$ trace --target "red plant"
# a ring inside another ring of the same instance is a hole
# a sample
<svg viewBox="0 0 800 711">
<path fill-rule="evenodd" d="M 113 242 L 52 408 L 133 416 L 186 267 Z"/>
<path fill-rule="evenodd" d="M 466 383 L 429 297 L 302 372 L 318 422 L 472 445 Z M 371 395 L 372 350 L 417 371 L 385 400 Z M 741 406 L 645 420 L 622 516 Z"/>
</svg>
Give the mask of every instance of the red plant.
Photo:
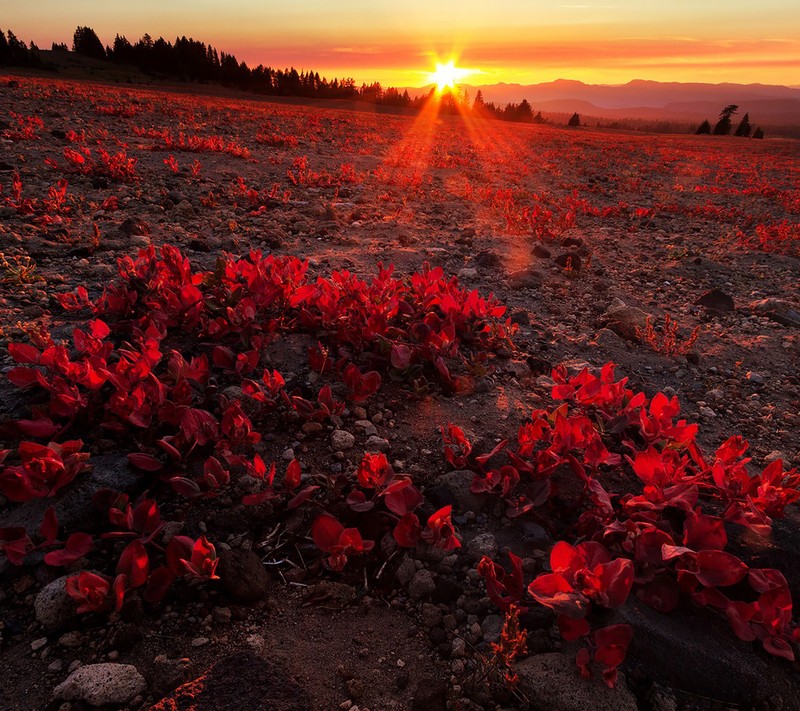
<svg viewBox="0 0 800 711">
<path fill-rule="evenodd" d="M 374 542 L 369 540 L 363 540 L 357 528 L 346 528 L 334 517 L 326 513 L 318 515 L 312 525 L 312 536 L 317 548 L 328 554 L 325 561 L 330 568 L 336 571 L 343 570 L 348 560 L 348 556 L 358 555 L 369 552 L 374 546 Z"/>
<path fill-rule="evenodd" d="M 575 618 L 585 617 L 589 610 L 590 603 L 607 608 L 615 608 L 623 604 L 631 589 L 634 578 L 633 562 L 622 558 L 613 559 L 603 545 L 593 542 L 584 542 L 575 547 L 561 540 L 551 549 L 550 562 L 553 573 L 539 575 L 528 587 L 528 591 L 538 602 L 551 608 L 560 615 Z"/>
</svg>

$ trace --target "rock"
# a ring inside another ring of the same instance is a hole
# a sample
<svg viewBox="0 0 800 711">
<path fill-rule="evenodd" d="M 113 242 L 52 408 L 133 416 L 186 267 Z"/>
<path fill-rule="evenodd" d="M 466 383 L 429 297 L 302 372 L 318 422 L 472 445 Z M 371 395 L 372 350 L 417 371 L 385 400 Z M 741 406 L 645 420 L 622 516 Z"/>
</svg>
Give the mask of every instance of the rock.
<svg viewBox="0 0 800 711">
<path fill-rule="evenodd" d="M 251 652 L 238 652 L 220 660 L 196 679 L 183 685 L 151 707 L 151 711 L 217 711 L 221 709 L 234 709 L 238 711 L 306 711 L 313 707 L 310 697 L 300 685 L 290 677 L 284 668 Z"/>
<path fill-rule="evenodd" d="M 176 206 L 176 210 L 180 216 L 187 218 L 192 218 L 195 214 L 194 208 L 188 200 L 183 200 Z"/>
<path fill-rule="evenodd" d="M 436 588 L 436 584 L 433 575 L 429 570 L 424 569 L 416 572 L 409 583 L 408 588 L 409 595 L 415 600 L 421 600 L 430 596 Z"/>
<path fill-rule="evenodd" d="M 608 328 L 621 337 L 630 340 L 638 340 L 637 329 L 645 329 L 649 314 L 636 307 L 628 306 L 616 298 L 610 308 L 605 312 L 601 318 L 601 325 Z"/>
<path fill-rule="evenodd" d="M 618 334 L 609 328 L 601 328 L 598 332 L 595 338 L 595 343 L 602 348 L 611 349 L 619 349 L 625 347 L 625 342 Z"/>
<path fill-rule="evenodd" d="M 221 551 L 216 574 L 220 577 L 220 584 L 227 595 L 236 602 L 246 604 L 254 603 L 266 597 L 269 591 L 270 579 L 258 555 L 252 551 L 238 550 Z"/>
<path fill-rule="evenodd" d="M 451 657 L 456 658 L 463 657 L 466 652 L 466 643 L 464 639 L 457 636 L 452 642 L 451 649 Z"/>
<path fill-rule="evenodd" d="M 458 275 L 459 279 L 473 279 L 477 278 L 478 274 L 477 269 L 473 268 L 468 268 L 466 267 L 459 270 Z"/>
<path fill-rule="evenodd" d="M 515 310 L 511 312 L 510 318 L 512 323 L 523 326 L 527 326 L 531 324 L 530 316 L 529 312 L 525 309 L 520 308 Z"/>
<path fill-rule="evenodd" d="M 720 290 L 715 288 L 708 291 L 701 296 L 695 303 L 714 313 L 722 314 L 730 312 L 735 309 L 733 298 L 727 294 Z"/>
<path fill-rule="evenodd" d="M 426 489 L 425 494 L 434 505 L 443 506 L 454 502 L 458 512 L 463 513 L 470 511 L 476 512 L 482 509 L 485 504 L 486 499 L 483 495 L 471 493 L 470 489 L 475 473 L 468 470 L 458 470 L 438 476 L 433 482 L 433 486 Z"/>
<path fill-rule="evenodd" d="M 0 514 L 0 527 L 24 527 L 29 535 L 36 535 L 44 516 L 45 510 L 50 506 L 54 506 L 59 524 L 68 530 L 84 530 L 96 524 L 96 510 L 92 503 L 92 496 L 98 489 L 107 488 L 126 493 L 134 493 L 142 475 L 131 467 L 125 455 L 103 455 L 89 459 L 92 470 L 88 473 L 79 475 L 64 491 L 57 499 L 37 498 L 4 510 Z"/>
<path fill-rule="evenodd" d="M 499 550 L 497 542 L 494 535 L 488 532 L 475 536 L 467 545 L 465 550 L 474 563 L 485 556 L 491 559 L 496 558 Z"/>
<path fill-rule="evenodd" d="M 58 641 L 59 645 L 70 648 L 75 648 L 80 647 L 83 642 L 83 636 L 79 631 L 75 630 L 66 633 L 61 636 Z"/>
<path fill-rule="evenodd" d="M 573 271 L 580 271 L 582 264 L 581 256 L 574 252 L 559 254 L 554 260 L 556 265 L 565 269 L 569 269 Z"/>
<path fill-rule="evenodd" d="M 708 610 L 680 607 L 667 615 L 658 612 L 631 596 L 624 606 L 617 609 L 607 624 L 626 623 L 634 627 L 633 643 L 628 652 L 626 663 L 637 669 L 637 676 L 672 688 L 718 700 L 721 705 L 732 704 L 742 708 L 753 707 L 776 693 L 785 699 L 800 700 L 800 684 L 795 675 L 787 674 L 783 665 L 754 652 L 753 646 L 737 639 L 724 619 L 708 614 Z M 800 710 L 800 702 L 783 708 Z M 769 559 L 758 563 L 771 567 Z"/>
<path fill-rule="evenodd" d="M 72 598 L 67 594 L 65 586 L 68 576 L 63 576 L 46 585 L 37 595 L 34 602 L 34 608 L 37 621 L 47 630 L 57 630 L 70 620 L 77 616 L 76 606 Z"/>
<path fill-rule="evenodd" d="M 542 285 L 542 277 L 538 272 L 532 269 L 523 269 L 511 273 L 508 277 L 509 286 L 514 289 L 539 289 Z"/>
<path fill-rule="evenodd" d="M 654 685 L 648 695 L 648 700 L 651 705 L 653 711 L 677 711 L 677 702 L 674 695 L 667 690 Z"/>
<path fill-rule="evenodd" d="M 447 701 L 448 685 L 444 680 L 428 677 L 424 677 L 417 683 L 412 700 L 411 707 L 412 711 L 446 711 L 447 707 Z"/>
<path fill-rule="evenodd" d="M 491 614 L 486 616 L 486 617 L 481 624 L 481 629 L 484 641 L 488 643 L 496 642 L 499 640 L 504 623 L 504 619 L 501 615 Z"/>
<path fill-rule="evenodd" d="M 45 637 L 39 638 L 31 642 L 30 647 L 32 651 L 37 651 L 41 649 L 47 645 L 48 641 L 49 640 Z"/>
<path fill-rule="evenodd" d="M 591 679 L 582 679 L 574 660 L 561 653 L 546 653 L 529 657 L 515 664 L 515 671 L 519 678 L 519 690 L 529 700 L 531 708 L 541 708 L 550 711 L 585 711 L 590 708 L 594 711 L 638 711 L 636 700 L 627 687 L 621 673 L 615 689 L 609 689 L 597 675 Z"/>
<path fill-rule="evenodd" d="M 367 438 L 365 445 L 366 451 L 371 453 L 382 452 L 387 452 L 390 448 L 390 442 L 386 439 L 374 435 Z"/>
<path fill-rule="evenodd" d="M 475 258 L 475 263 L 480 267 L 490 269 L 499 269 L 502 265 L 502 261 L 496 253 L 486 250 L 488 251 L 483 251 L 477 254 Z"/>
<path fill-rule="evenodd" d="M 412 558 L 406 557 L 399 566 L 395 574 L 396 579 L 402 586 L 407 587 L 417 571 L 416 564 Z"/>
<path fill-rule="evenodd" d="M 421 612 L 422 622 L 426 629 L 430 629 L 439 626 L 442 621 L 442 612 L 437 605 L 429 603 L 423 603 Z"/>
<path fill-rule="evenodd" d="M 551 257 L 551 253 L 543 244 L 538 243 L 533 246 L 531 253 L 534 256 L 541 259 L 548 259 Z"/>
<path fill-rule="evenodd" d="M 364 431 L 364 434 L 368 437 L 377 436 L 377 429 L 373 423 L 369 420 L 365 419 L 360 419 L 354 422 L 356 427 Z"/>
<path fill-rule="evenodd" d="M 72 701 L 84 701 L 93 706 L 103 706 L 111 704 L 126 704 L 147 689 L 146 681 L 134 666 L 114 663 L 101 663 L 83 666 L 74 671 L 67 679 L 54 690 L 54 698 Z"/>
<path fill-rule="evenodd" d="M 758 315 L 765 316 L 776 322 L 789 327 L 800 327 L 800 312 L 787 300 L 775 298 L 768 298 L 752 302 L 749 306 L 751 313 Z"/>
<path fill-rule="evenodd" d="M 209 638 L 205 637 L 198 637 L 191 640 L 191 646 L 195 648 L 201 647 L 206 645 L 210 642 Z"/>
<path fill-rule="evenodd" d="M 331 445 L 334 451 L 346 451 L 353 448 L 355 442 L 355 436 L 348 432 L 343 430 L 334 430 L 331 435 Z"/>
<path fill-rule="evenodd" d="M 130 236 L 133 235 L 150 235 L 151 231 L 148 223 L 142 220 L 132 218 L 128 218 L 120 225 L 118 229 L 122 234 Z"/>
</svg>

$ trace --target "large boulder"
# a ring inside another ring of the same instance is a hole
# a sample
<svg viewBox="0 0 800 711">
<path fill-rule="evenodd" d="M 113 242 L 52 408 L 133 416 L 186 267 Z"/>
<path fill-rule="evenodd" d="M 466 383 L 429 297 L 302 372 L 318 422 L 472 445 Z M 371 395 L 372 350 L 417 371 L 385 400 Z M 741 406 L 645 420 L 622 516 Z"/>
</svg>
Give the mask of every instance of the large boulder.
<svg viewBox="0 0 800 711">
<path fill-rule="evenodd" d="M 217 711 L 221 709 L 234 709 L 238 711 L 306 711 L 314 707 L 307 693 L 282 667 L 251 652 L 239 652 L 222 659 L 196 679 L 181 686 L 153 706 L 150 711 Z"/>
<path fill-rule="evenodd" d="M 61 684 L 54 691 L 54 698 L 70 701 L 83 701 L 96 707 L 114 704 L 126 704 L 146 690 L 147 686 L 145 679 L 133 665 L 110 663 L 100 663 L 79 667 Z"/>
<path fill-rule="evenodd" d="M 267 596 L 270 584 L 270 579 L 258 555 L 252 551 L 238 550 L 229 550 L 221 553 L 219 560 L 217 571 L 222 588 L 233 601 L 240 603 L 249 604 L 259 601 Z"/>
<path fill-rule="evenodd" d="M 626 685 L 624 676 L 620 674 L 616 687 L 612 689 L 607 687 L 600 678 L 586 679 L 582 678 L 573 659 L 561 653 L 546 653 L 529 657 L 515 664 L 514 668 L 519 678 L 519 689 L 530 702 L 530 708 L 542 711 L 610 711 L 637 711 L 636 700 Z"/>
</svg>

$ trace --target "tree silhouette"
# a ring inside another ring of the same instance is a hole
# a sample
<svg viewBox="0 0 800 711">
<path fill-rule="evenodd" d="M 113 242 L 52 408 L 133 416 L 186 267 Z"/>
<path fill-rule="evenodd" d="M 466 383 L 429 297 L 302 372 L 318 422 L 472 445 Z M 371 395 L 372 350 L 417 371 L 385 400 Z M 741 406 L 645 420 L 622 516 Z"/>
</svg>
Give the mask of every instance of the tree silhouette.
<svg viewBox="0 0 800 711">
<path fill-rule="evenodd" d="M 710 135 L 712 131 L 711 123 L 706 119 L 699 126 L 696 131 L 696 135 Z"/>
<path fill-rule="evenodd" d="M 568 121 L 567 126 L 574 127 L 578 127 L 581 125 L 579 113 L 575 112 Z"/>
<path fill-rule="evenodd" d="M 753 133 L 751 138 L 758 139 L 762 139 L 764 138 L 764 134 L 763 130 L 759 127 L 757 127 Z"/>
<path fill-rule="evenodd" d="M 48 68 L 48 69 L 53 67 L 44 64 L 36 46 L 32 41 L 29 46 L 23 41 L 19 40 L 14 33 L 9 29 L 6 34 L 0 28 L 0 65 L 17 66 L 28 66 Z"/>
<path fill-rule="evenodd" d="M 102 43 L 92 28 L 78 26 L 73 34 L 73 51 L 81 55 L 97 59 L 106 59 L 106 53 Z"/>
<path fill-rule="evenodd" d="M 719 119 L 713 130 L 714 135 L 729 135 L 732 127 L 732 117 L 738 110 L 738 105 L 731 104 L 725 107 L 721 112 L 719 116 Z"/>
<path fill-rule="evenodd" d="M 749 114 L 745 113 L 735 132 L 735 136 L 740 137 L 749 137 L 752 131 L 752 127 L 749 121 Z"/>
</svg>

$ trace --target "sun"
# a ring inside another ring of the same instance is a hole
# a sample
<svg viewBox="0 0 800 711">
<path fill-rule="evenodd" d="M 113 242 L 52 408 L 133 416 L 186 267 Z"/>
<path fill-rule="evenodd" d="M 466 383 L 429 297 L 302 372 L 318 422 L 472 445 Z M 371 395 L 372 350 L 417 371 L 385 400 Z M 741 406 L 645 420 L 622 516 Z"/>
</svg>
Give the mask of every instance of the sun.
<svg viewBox="0 0 800 711">
<path fill-rule="evenodd" d="M 436 89 L 439 94 L 445 91 L 455 89 L 457 82 L 472 73 L 471 71 L 463 68 L 457 67 L 452 59 L 445 63 L 437 62 L 435 71 L 429 74 L 429 80 L 436 85 Z"/>
</svg>

